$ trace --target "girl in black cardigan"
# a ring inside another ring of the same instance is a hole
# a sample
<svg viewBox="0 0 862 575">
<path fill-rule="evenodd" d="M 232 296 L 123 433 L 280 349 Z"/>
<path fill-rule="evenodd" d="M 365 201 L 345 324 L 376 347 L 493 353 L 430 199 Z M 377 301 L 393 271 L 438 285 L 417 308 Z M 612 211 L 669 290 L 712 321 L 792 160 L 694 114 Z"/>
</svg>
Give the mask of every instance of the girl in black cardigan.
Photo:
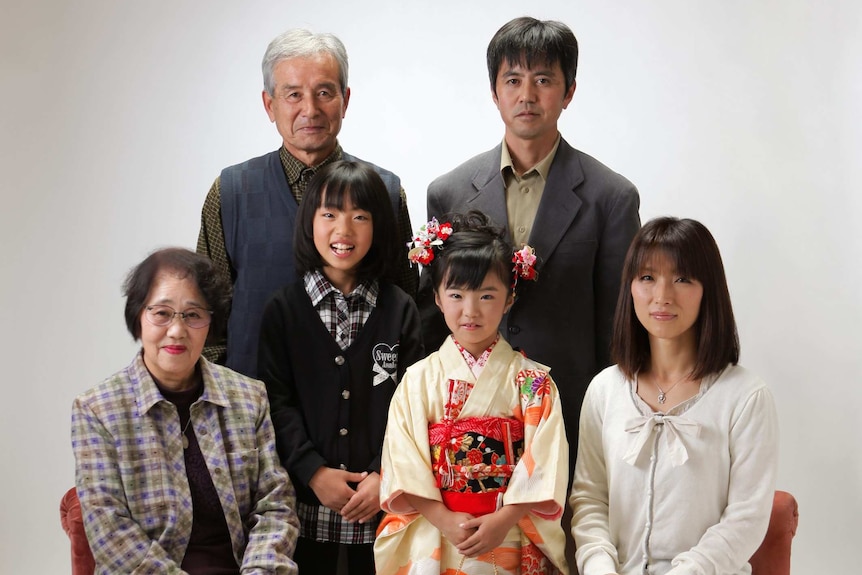
<svg viewBox="0 0 862 575">
<path fill-rule="evenodd" d="M 379 517 L 380 456 L 390 399 L 406 367 L 423 357 L 418 311 L 411 297 L 385 279 L 388 265 L 396 255 L 395 217 L 383 182 L 373 169 L 363 163 L 338 161 L 321 168 L 311 181 L 298 211 L 294 242 L 298 281 L 273 293 L 263 315 L 259 352 L 259 376 L 266 382 L 280 458 L 296 487 L 301 531 L 294 559 L 303 574 L 336 574 L 339 561 L 346 561 L 350 575 L 375 573 L 372 548 Z"/>
</svg>

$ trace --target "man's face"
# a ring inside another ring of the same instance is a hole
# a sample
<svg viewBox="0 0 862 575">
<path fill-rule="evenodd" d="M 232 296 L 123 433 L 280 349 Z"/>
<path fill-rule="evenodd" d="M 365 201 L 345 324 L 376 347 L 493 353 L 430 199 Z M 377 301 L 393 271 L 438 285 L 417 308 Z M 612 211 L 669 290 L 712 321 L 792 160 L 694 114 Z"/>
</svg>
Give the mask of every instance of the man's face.
<svg viewBox="0 0 862 575">
<path fill-rule="evenodd" d="M 273 95 L 263 92 L 263 103 L 271 121 L 275 122 L 287 150 L 306 165 L 313 166 L 324 160 L 333 151 L 349 99 L 349 89 L 342 95 L 337 61 L 330 54 L 320 54 L 310 57 L 297 57 L 278 62 L 273 71 L 274 86 Z"/>
<path fill-rule="evenodd" d="M 558 61 L 552 64 L 534 61 L 531 69 L 520 63 L 503 62 L 497 75 L 493 97 L 506 127 L 507 139 L 512 137 L 522 140 L 529 140 L 556 137 L 558 117 L 571 101 L 575 90 L 575 83 L 566 91 L 564 74 Z"/>
</svg>

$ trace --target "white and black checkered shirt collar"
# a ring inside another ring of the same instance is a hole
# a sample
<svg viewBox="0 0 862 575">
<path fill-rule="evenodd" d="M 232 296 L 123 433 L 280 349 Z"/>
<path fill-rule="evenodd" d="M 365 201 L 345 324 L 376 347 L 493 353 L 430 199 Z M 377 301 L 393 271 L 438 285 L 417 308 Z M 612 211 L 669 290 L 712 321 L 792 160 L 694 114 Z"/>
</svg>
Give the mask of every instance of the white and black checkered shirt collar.
<svg viewBox="0 0 862 575">
<path fill-rule="evenodd" d="M 331 294 L 340 294 L 339 290 L 333 286 L 320 270 L 313 270 L 308 272 L 304 276 L 304 284 L 305 290 L 311 300 L 312 305 L 316 308 L 325 298 Z M 379 283 L 375 280 L 368 282 L 361 282 L 351 293 L 346 296 L 346 299 L 362 298 L 371 308 L 375 307 L 379 293 Z"/>
</svg>

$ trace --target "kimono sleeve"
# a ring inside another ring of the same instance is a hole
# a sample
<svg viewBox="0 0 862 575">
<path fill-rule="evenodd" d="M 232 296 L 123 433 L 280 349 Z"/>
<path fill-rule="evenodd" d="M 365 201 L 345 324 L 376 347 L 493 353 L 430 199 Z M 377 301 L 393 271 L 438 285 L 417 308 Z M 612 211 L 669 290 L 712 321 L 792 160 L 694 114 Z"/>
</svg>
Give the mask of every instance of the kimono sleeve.
<svg viewBox="0 0 862 575">
<path fill-rule="evenodd" d="M 407 371 L 396 391 L 390 404 L 382 454 L 380 501 L 382 509 L 389 513 L 408 513 L 416 511 L 402 495 L 406 493 L 433 500 L 442 500 L 432 469 L 428 432 L 428 403 L 430 399 L 426 390 L 426 370 L 420 365 Z"/>
<path fill-rule="evenodd" d="M 562 515 L 568 482 L 568 446 L 557 387 L 547 372 L 536 370 L 521 370 L 517 375 L 516 380 L 519 390 L 521 407 L 524 418 L 524 452 L 514 470 L 503 500 L 505 504 L 533 503 L 531 511 L 543 519 L 556 520 Z"/>
</svg>

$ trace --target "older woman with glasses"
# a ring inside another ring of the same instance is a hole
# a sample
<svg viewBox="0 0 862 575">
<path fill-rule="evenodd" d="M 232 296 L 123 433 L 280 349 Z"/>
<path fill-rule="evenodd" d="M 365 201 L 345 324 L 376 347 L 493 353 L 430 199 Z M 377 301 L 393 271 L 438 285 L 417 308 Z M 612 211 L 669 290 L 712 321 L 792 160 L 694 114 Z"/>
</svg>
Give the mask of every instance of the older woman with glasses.
<svg viewBox="0 0 862 575">
<path fill-rule="evenodd" d="M 126 327 L 143 346 L 130 365 L 74 400 L 72 415 L 72 445 L 76 460 L 76 483 L 86 530 L 99 573 L 185 573 L 206 575 L 250 573 L 296 574 L 296 567 L 291 558 L 298 533 L 294 490 L 285 471 L 279 466 L 265 388 L 262 383 L 208 362 L 201 354 L 205 341 L 222 333 L 226 320 L 230 288 L 208 259 L 184 249 L 172 248 L 155 251 L 129 273 L 124 286 Z"/>
</svg>

